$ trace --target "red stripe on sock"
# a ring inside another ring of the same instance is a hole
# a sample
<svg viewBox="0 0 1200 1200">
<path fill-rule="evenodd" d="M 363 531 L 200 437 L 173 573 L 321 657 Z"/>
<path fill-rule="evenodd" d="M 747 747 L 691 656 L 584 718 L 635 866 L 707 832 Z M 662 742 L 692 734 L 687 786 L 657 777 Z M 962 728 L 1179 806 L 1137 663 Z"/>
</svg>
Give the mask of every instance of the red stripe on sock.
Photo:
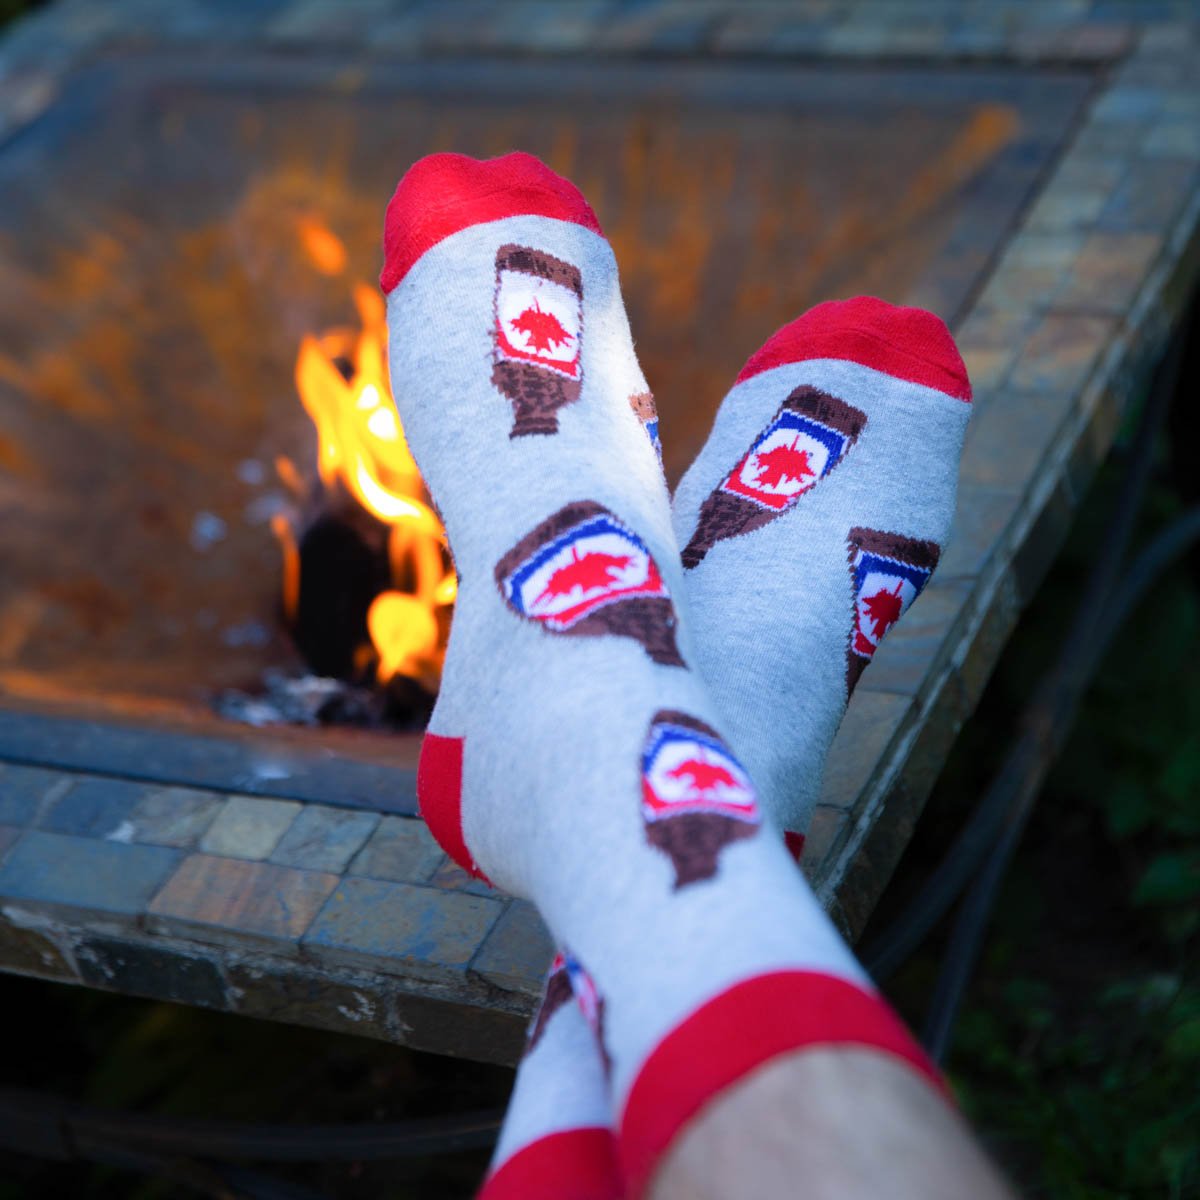
<svg viewBox="0 0 1200 1200">
<path fill-rule="evenodd" d="M 689 1121 L 719 1093 L 771 1059 L 804 1047 L 847 1045 L 873 1048 L 903 1059 L 944 1093 L 945 1085 L 936 1069 L 883 1000 L 844 980 L 818 972 L 787 971 L 768 974 L 737 984 L 703 1005 L 662 1040 L 642 1066 L 621 1115 L 619 1152 L 630 1195 L 641 1196 L 666 1150 Z"/>
<path fill-rule="evenodd" d="M 791 854 L 795 861 L 799 864 L 802 856 L 806 838 L 804 834 L 791 831 L 785 831 L 784 838 L 786 847 Z"/>
<path fill-rule="evenodd" d="M 619 1175 L 614 1136 L 608 1128 L 589 1127 L 569 1130 L 549 1135 L 529 1144 L 503 1163 L 485 1182 L 477 1200 L 621 1200 L 624 1192 Z"/>
<path fill-rule="evenodd" d="M 451 859 L 473 876 L 490 883 L 476 865 L 465 841 L 462 825 L 463 738 L 426 733 L 422 741 L 417 772 L 417 795 L 420 812 L 434 838 Z"/>
<path fill-rule="evenodd" d="M 495 159 L 477 160 L 461 154 L 439 153 L 418 160 L 401 179 L 386 211 L 384 238 L 385 261 L 379 283 L 385 294 L 391 292 L 426 251 L 442 240 L 470 226 L 514 216 L 537 215 L 578 224 L 602 234 L 596 215 L 576 187 L 530 154 L 515 152 Z"/>
<path fill-rule="evenodd" d="M 748 361 L 736 379 L 739 383 L 773 367 L 822 358 L 849 360 L 904 380 L 927 386 L 969 403 L 972 393 L 965 366 L 946 324 L 926 310 L 895 306 L 872 296 L 821 303 L 775 333 Z"/>
</svg>

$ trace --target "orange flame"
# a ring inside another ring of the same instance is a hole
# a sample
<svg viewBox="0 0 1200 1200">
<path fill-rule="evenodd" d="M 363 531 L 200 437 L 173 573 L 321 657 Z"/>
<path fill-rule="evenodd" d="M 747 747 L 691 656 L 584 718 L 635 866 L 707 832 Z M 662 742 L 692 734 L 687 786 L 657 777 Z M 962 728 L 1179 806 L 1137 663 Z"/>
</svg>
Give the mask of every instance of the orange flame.
<svg viewBox="0 0 1200 1200">
<path fill-rule="evenodd" d="M 393 588 L 375 597 L 368 614 L 368 629 L 377 659 L 377 677 L 381 683 L 402 673 L 435 690 L 441 671 L 448 621 L 438 618 L 454 602 L 458 584 L 444 548 L 446 540 L 442 523 L 427 501 L 422 479 L 410 453 L 389 390 L 386 365 L 386 324 L 384 301 L 375 289 L 356 283 L 352 294 L 362 325 L 361 330 L 335 330 L 302 339 L 294 374 L 301 401 L 317 429 L 319 476 L 327 488 L 344 487 L 361 505 L 390 527 L 388 549 Z M 284 599 L 293 616 L 299 601 L 299 570 L 294 535 L 275 530 L 284 554 Z M 305 246 L 316 260 L 311 242 Z"/>
</svg>

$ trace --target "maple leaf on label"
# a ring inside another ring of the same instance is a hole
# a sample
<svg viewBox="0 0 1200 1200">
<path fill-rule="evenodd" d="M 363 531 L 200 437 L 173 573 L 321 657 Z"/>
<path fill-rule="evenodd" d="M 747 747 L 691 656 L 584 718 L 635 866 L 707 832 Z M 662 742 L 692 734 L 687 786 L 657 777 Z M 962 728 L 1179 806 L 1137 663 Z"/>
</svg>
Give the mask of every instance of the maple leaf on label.
<svg viewBox="0 0 1200 1200">
<path fill-rule="evenodd" d="M 525 336 L 531 349 L 538 352 L 552 350 L 573 340 L 573 335 L 569 333 L 554 314 L 541 310 L 535 297 L 531 307 L 527 308 L 511 322 L 513 328 Z"/>
<path fill-rule="evenodd" d="M 894 592 L 884 588 L 872 596 L 864 600 L 864 606 L 874 626 L 873 637 L 878 642 L 901 615 L 904 605 L 902 593 L 903 582 L 898 581 Z"/>
<path fill-rule="evenodd" d="M 807 477 L 815 476 L 815 472 L 810 464 L 808 451 L 797 449 L 798 437 L 789 445 L 778 445 L 756 457 L 756 485 L 763 487 L 777 487 L 785 480 L 801 481 Z"/>
<path fill-rule="evenodd" d="M 707 795 L 722 785 L 735 788 L 739 786 L 738 782 L 728 769 L 721 765 L 695 759 L 684 761 L 667 773 L 670 779 L 686 779 L 690 787 L 699 793 Z"/>
<path fill-rule="evenodd" d="M 579 557 L 577 548 L 572 547 L 572 561 L 554 571 L 543 590 L 535 600 L 535 604 L 567 595 L 575 588 L 581 588 L 584 595 L 591 590 L 610 587 L 622 571 L 629 567 L 633 560 L 632 555 L 617 555 L 595 552 Z"/>
</svg>

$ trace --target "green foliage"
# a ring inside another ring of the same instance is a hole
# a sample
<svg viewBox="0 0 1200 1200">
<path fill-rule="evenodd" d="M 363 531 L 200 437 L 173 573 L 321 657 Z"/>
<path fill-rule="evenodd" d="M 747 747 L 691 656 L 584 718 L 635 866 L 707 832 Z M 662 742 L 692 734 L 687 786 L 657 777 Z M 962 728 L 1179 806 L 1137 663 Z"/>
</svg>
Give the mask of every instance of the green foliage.
<svg viewBox="0 0 1200 1200">
<path fill-rule="evenodd" d="M 1200 679 L 1190 665 L 1200 660 L 1200 593 L 1191 566 L 1182 562 L 1160 581 L 1113 643 L 1046 786 L 997 905 L 987 947 L 958 1026 L 948 1068 L 965 1108 L 1025 1195 L 1063 1200 L 1178 1200 L 1200 1196 L 1200 974 L 1196 961 L 1200 916 Z M 1056 566 L 1009 647 L 977 714 L 960 739 L 916 839 L 946 840 L 937 826 L 956 827 L 966 798 L 977 795 L 996 769 L 1018 713 L 1061 644 L 1107 525 L 1120 466 L 1103 471 Z M 942 948 L 934 945 L 899 977 L 890 991 L 918 1025 Z M 1140 536 L 1161 525 L 1181 507 L 1172 490 L 1159 485 L 1148 498 Z"/>
</svg>

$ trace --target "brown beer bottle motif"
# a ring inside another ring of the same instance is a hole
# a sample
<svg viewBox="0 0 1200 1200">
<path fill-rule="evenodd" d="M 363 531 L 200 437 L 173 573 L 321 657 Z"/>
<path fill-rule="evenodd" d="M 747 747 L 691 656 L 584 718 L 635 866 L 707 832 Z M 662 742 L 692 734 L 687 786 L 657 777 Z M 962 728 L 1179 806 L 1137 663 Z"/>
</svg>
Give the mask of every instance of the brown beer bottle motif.
<svg viewBox="0 0 1200 1200">
<path fill-rule="evenodd" d="M 592 636 L 615 635 L 636 639 L 656 663 L 684 667 L 676 642 L 676 616 L 672 599 L 645 542 L 606 508 L 593 500 L 571 502 L 531 531 L 506 553 L 494 569 L 497 585 L 511 611 L 555 634 Z"/>
<path fill-rule="evenodd" d="M 739 461 L 701 506 L 696 529 L 681 555 L 685 568 L 696 568 L 716 542 L 749 533 L 786 512 L 846 457 L 868 420 L 862 411 L 819 389 L 805 385 L 796 388 L 783 402 L 778 411 Z"/>
<path fill-rule="evenodd" d="M 653 394 L 647 391 L 632 394 L 629 398 L 630 405 L 642 426 L 654 449 L 661 466 L 663 457 L 659 429 L 659 422 Z"/>
<path fill-rule="evenodd" d="M 511 402 L 515 420 L 509 437 L 556 434 L 558 427 L 557 410 L 579 399 L 581 388 L 582 280 L 579 268 L 535 248 L 506 244 L 496 254 L 495 314 L 493 384 Z"/>
<path fill-rule="evenodd" d="M 642 814 L 648 841 L 671 859 L 675 872 L 674 890 L 715 876 L 721 849 L 730 843 L 755 836 L 760 827 L 761 816 L 756 794 L 747 774 L 714 730 L 702 721 L 681 712 L 660 709 L 651 721 L 642 755 Z"/>
<path fill-rule="evenodd" d="M 935 542 L 881 531 L 855 527 L 847 535 L 848 557 L 853 593 L 854 613 L 847 653 L 847 695 L 851 694 L 885 634 L 922 591 L 937 565 L 941 550 Z"/>
<path fill-rule="evenodd" d="M 548 970 L 542 1002 L 534 1018 L 529 1031 L 525 1054 L 531 1053 L 536 1047 L 549 1021 L 562 1005 L 572 1000 L 572 989 L 565 956 L 561 952 L 556 954 Z"/>
</svg>

